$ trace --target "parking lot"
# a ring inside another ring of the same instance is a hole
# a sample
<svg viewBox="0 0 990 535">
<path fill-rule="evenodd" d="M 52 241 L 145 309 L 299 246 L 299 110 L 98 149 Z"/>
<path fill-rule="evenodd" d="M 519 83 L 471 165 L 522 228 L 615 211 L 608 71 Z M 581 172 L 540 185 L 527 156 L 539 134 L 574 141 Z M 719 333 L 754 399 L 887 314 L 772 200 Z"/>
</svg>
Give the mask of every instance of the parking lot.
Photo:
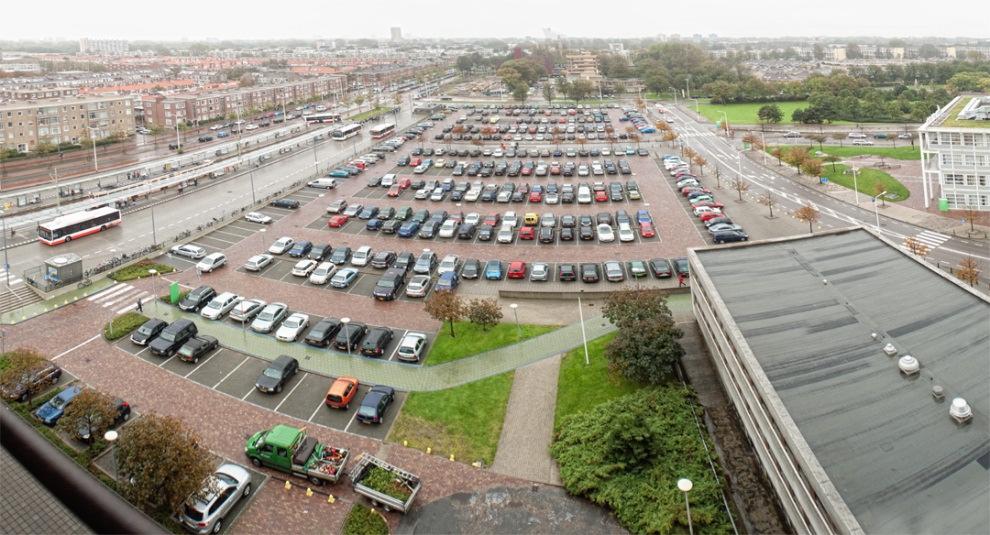
<svg viewBox="0 0 990 535">
<path fill-rule="evenodd" d="M 214 351 L 197 364 L 182 361 L 175 357 L 164 359 L 154 356 L 146 348 L 134 345 L 126 338 L 115 343 L 116 348 L 175 374 L 227 395 L 279 413 L 305 421 L 380 440 L 384 440 L 404 402 L 407 393 L 397 391 L 395 400 L 389 407 L 382 423 L 377 425 L 366 425 L 357 421 L 356 414 L 361 400 L 370 388 L 370 385 L 360 385 L 358 393 L 348 410 L 332 409 L 325 405 L 324 400 L 333 378 L 302 371 L 291 378 L 281 393 L 265 394 L 255 389 L 255 381 L 268 365 L 268 361 L 223 348 Z"/>
</svg>

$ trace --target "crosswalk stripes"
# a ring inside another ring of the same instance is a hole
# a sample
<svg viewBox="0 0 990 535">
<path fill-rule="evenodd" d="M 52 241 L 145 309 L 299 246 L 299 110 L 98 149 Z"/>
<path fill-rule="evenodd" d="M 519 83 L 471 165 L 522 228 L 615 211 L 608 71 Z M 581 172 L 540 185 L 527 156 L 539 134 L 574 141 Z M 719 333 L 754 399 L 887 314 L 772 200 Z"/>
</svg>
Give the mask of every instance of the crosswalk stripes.
<svg viewBox="0 0 990 535">
<path fill-rule="evenodd" d="M 137 309 L 137 299 L 135 302 L 125 307 L 119 309 L 115 311 L 118 315 Z M 154 295 L 147 295 L 147 292 L 144 292 L 144 294 L 138 298 L 143 306 L 153 299 L 154 299 Z"/>
<path fill-rule="evenodd" d="M 7 284 L 11 287 L 24 281 L 21 278 L 16 276 L 13 272 L 9 273 L 9 283 L 8 280 L 8 273 L 6 269 L 0 268 L 0 283 Z"/>
<path fill-rule="evenodd" d="M 951 239 L 951 236 L 945 235 L 937 232 L 925 230 L 913 236 L 914 239 L 923 244 L 931 248 L 935 248 L 939 246 L 950 239 Z"/>
<path fill-rule="evenodd" d="M 125 283 L 120 283 L 88 297 L 87 300 L 100 305 L 104 308 L 119 307 L 114 310 L 116 314 L 122 314 L 133 310 L 137 308 L 137 302 L 140 301 L 143 305 L 155 298 L 149 292 Z"/>
</svg>

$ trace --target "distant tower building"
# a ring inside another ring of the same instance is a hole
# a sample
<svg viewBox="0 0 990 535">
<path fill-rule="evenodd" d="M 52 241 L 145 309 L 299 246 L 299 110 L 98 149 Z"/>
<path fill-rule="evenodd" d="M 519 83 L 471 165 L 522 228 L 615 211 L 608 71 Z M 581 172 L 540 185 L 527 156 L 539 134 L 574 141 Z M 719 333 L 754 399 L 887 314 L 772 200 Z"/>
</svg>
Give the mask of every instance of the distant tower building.
<svg viewBox="0 0 990 535">
<path fill-rule="evenodd" d="M 516 59 L 521 59 L 523 56 L 523 52 L 522 47 L 518 45 L 514 47 L 513 52 L 513 58 Z"/>
<path fill-rule="evenodd" d="M 398 41 L 402 40 L 402 34 L 401 27 L 391 27 L 390 32 L 392 41 Z"/>
</svg>

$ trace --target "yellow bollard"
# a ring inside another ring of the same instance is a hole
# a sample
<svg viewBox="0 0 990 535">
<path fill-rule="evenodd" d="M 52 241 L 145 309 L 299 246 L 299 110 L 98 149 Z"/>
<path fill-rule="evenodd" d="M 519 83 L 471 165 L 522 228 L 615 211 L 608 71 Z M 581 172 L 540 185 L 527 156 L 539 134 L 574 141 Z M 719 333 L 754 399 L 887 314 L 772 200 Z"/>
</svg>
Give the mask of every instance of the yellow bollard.
<svg viewBox="0 0 990 535">
<path fill-rule="evenodd" d="M 432 452 L 432 448 L 431 447 L 427 447 L 426 449 L 426 453 L 429 454 L 433 453 Z"/>
<path fill-rule="evenodd" d="M 306 491 L 306 495 L 307 497 L 311 497 L 313 494 L 313 492 L 311 488 L 309 487 L 307 487 Z"/>
<path fill-rule="evenodd" d="M 287 480 L 284 485 L 285 490 L 287 491 L 291 490 L 292 486 L 291 482 Z"/>
<path fill-rule="evenodd" d="M 330 505 L 331 504 L 335 503 L 335 498 L 332 494 L 328 496 L 327 501 Z"/>
<path fill-rule="evenodd" d="M 451 453 L 449 457 L 450 462 L 451 461 L 455 461 L 455 457 L 453 453 Z"/>
<path fill-rule="evenodd" d="M 408 442 L 407 440 L 403 440 L 403 445 L 404 447 L 408 447 Z"/>
</svg>

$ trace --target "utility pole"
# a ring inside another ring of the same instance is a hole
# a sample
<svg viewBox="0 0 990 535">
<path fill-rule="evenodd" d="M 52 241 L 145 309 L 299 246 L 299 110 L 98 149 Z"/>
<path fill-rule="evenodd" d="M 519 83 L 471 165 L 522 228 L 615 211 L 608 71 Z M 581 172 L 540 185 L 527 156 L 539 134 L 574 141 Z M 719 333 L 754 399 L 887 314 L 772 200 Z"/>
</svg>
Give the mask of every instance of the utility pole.
<svg viewBox="0 0 990 535">
<path fill-rule="evenodd" d="M 0 211 L 0 222 L 2 222 L 3 247 L 4 251 L 4 267 L 7 287 L 11 286 L 10 285 L 10 267 L 8 254 L 7 249 L 7 242 L 6 219 L 5 215 Z"/>
</svg>

